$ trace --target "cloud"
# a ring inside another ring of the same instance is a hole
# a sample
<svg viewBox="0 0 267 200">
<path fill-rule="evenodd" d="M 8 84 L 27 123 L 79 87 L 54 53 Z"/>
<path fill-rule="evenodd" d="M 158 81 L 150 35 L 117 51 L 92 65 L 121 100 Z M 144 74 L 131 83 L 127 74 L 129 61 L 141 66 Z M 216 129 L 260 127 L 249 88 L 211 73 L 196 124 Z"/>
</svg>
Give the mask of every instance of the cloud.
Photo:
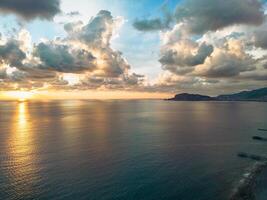
<svg viewBox="0 0 267 200">
<path fill-rule="evenodd" d="M 65 30 L 69 33 L 67 40 L 76 44 L 82 46 L 88 50 L 88 51 L 92 51 L 95 56 L 97 61 L 98 75 L 101 76 L 115 77 L 127 72 L 131 67 L 123 57 L 121 52 L 113 50 L 110 45 L 110 41 L 113 35 L 114 30 L 118 27 L 116 27 L 122 20 L 118 18 L 113 18 L 110 12 L 105 10 L 101 10 L 97 15 L 88 22 L 88 24 L 84 25 L 80 22 L 73 23 L 69 23 L 64 26 Z"/>
<path fill-rule="evenodd" d="M 19 36 L 8 39 L 2 37 L 0 41 L 0 90 L 16 88 L 31 89 L 52 88 L 66 90 L 70 89 L 83 90 L 89 89 L 106 90 L 122 90 L 160 92 L 175 92 L 179 91 L 192 92 L 206 91 L 213 93 L 224 88 L 228 90 L 244 87 L 261 86 L 265 84 L 267 71 L 266 60 L 264 29 L 264 24 L 251 28 L 250 25 L 257 25 L 261 23 L 261 8 L 258 9 L 258 21 L 252 19 L 256 12 L 256 1 L 251 0 L 251 12 L 244 21 L 240 20 L 233 11 L 225 12 L 230 14 L 233 20 L 229 20 L 227 16 L 223 16 L 223 11 L 215 16 L 211 15 L 211 7 L 216 5 L 211 2 L 206 11 L 208 18 L 204 17 L 204 11 L 201 5 L 208 4 L 209 0 L 200 0 L 196 3 L 202 11 L 198 11 L 190 17 L 182 12 L 178 13 L 184 17 L 176 18 L 177 24 L 172 21 L 166 26 L 165 21 L 161 18 L 143 21 L 140 25 L 139 30 L 150 31 L 164 29 L 160 34 L 161 44 L 159 60 L 162 66 L 163 71 L 157 80 L 149 82 L 145 76 L 134 73 L 122 52 L 113 48 L 111 42 L 117 30 L 124 20 L 120 17 L 113 17 L 109 11 L 103 10 L 86 22 L 78 21 L 65 24 L 66 37 L 43 41 L 32 45 L 30 34 L 25 30 L 20 32 Z M 241 7 L 235 7 L 245 12 L 249 3 L 247 0 L 236 0 Z M 193 8 L 186 4 L 196 2 L 192 0 L 186 0 L 178 6 L 183 7 L 187 6 L 186 13 L 192 12 Z M 221 9 L 229 8 L 228 4 L 235 0 L 226 0 L 226 7 Z M 67 76 L 73 76 L 75 81 L 68 80 Z M 205 21 L 205 26 L 200 24 Z M 237 27 L 236 24 L 244 24 Z M 214 10 L 218 12 L 219 7 Z"/>
<path fill-rule="evenodd" d="M 81 15 L 79 11 L 72 11 L 65 14 L 68 15 L 66 16 L 73 17 Z"/>
<path fill-rule="evenodd" d="M 257 27 L 250 31 L 249 32 L 248 37 L 248 41 L 250 41 L 250 44 L 258 48 L 267 49 L 267 24 L 266 19 L 265 21 L 261 26 Z"/>
<path fill-rule="evenodd" d="M 75 32 L 77 33 L 78 31 L 82 31 L 80 30 L 83 25 L 83 22 L 82 21 L 78 21 L 76 22 L 71 22 L 64 24 L 64 30 L 69 34 L 74 34 Z"/>
<path fill-rule="evenodd" d="M 267 71 L 265 70 L 260 70 L 256 71 L 243 73 L 240 77 L 242 79 L 250 80 L 263 81 L 267 81 Z"/>
<path fill-rule="evenodd" d="M 187 76 L 174 74 L 167 71 L 161 74 L 160 74 L 156 82 L 152 85 L 145 86 L 142 88 L 146 91 L 161 92 L 169 92 L 173 93 L 182 92 L 188 92 L 197 93 L 205 91 L 205 92 L 209 91 L 207 89 L 216 85 L 220 82 L 217 80 L 201 78 L 202 77 Z"/>
<path fill-rule="evenodd" d="M 251 58 L 252 57 L 246 56 L 248 57 L 239 56 L 230 52 L 221 50 L 217 50 L 213 55 L 211 59 L 202 66 L 198 67 L 201 68 L 199 69 L 204 68 L 204 71 L 199 75 L 212 78 L 237 77 L 241 72 L 252 71 L 256 69 L 255 66 L 256 61 Z"/>
<path fill-rule="evenodd" d="M 249 25 L 259 25 L 263 23 L 264 19 L 264 12 L 263 3 L 259 0 L 227 0 L 223 1 L 217 0 L 185 0 L 178 3 L 174 13 L 166 12 L 166 8 L 163 13 L 164 17 L 162 18 L 143 19 L 141 20 L 139 19 L 134 21 L 133 25 L 137 30 L 142 31 L 152 31 L 165 30 L 170 28 L 170 24 L 173 23 L 180 24 L 180 23 L 184 24 L 183 28 L 188 32 L 192 34 L 201 34 L 205 33 L 209 31 L 214 31 L 222 29 L 229 26 L 242 24 Z"/>
<path fill-rule="evenodd" d="M 77 85 L 78 88 L 87 89 L 104 89 L 119 90 L 117 89 L 124 90 L 137 90 L 143 88 L 143 85 L 145 77 L 141 75 L 133 73 L 131 74 L 124 74 L 118 77 L 109 77 L 93 76 L 89 76 L 83 79 L 80 84 Z"/>
<path fill-rule="evenodd" d="M 114 50 L 109 43 L 113 36 L 114 32 L 118 27 L 121 22 L 122 18 L 114 18 L 109 11 L 102 10 L 86 24 L 82 22 L 74 22 L 65 24 L 64 28 L 68 35 L 64 38 L 57 38 L 53 40 L 45 40 L 37 44 L 32 45 L 30 41 L 30 36 L 28 32 L 24 30 L 20 32 L 16 40 L 12 38 L 0 46 L 0 58 L 3 69 L 0 72 L 0 83 L 9 83 L 9 86 L 20 87 L 25 89 L 40 88 L 44 87 L 48 88 L 65 89 L 115 89 L 132 90 L 137 86 L 142 84 L 145 78 L 141 75 L 131 72 L 131 67 L 120 51 Z M 72 75 L 76 79 L 74 83 L 69 83 L 68 79 L 64 78 L 67 73 Z"/>
<path fill-rule="evenodd" d="M 252 72 L 246 72 L 238 77 L 236 77 L 233 79 L 229 78 L 225 79 L 211 78 L 206 77 L 177 75 L 172 73 L 166 72 L 162 73 L 158 78 L 156 82 L 152 85 L 146 86 L 142 89 L 145 91 L 162 92 L 181 93 L 185 92 L 190 93 L 194 93 L 205 94 L 213 96 L 217 96 L 219 94 L 226 93 L 231 93 L 235 91 L 254 89 L 264 87 L 266 87 L 267 74 L 262 72 L 250 71 Z"/>
<path fill-rule="evenodd" d="M 159 62 L 162 64 L 163 74 L 169 74 L 166 76 L 160 76 L 154 85 L 150 87 L 151 90 L 166 91 L 173 91 L 178 90 L 186 92 L 195 92 L 212 93 L 216 94 L 216 90 L 225 88 L 227 91 L 231 90 L 230 84 L 233 90 L 244 87 L 263 87 L 266 80 L 267 67 L 266 66 L 266 54 L 265 50 L 258 51 L 260 47 L 255 44 L 255 32 L 263 29 L 264 25 L 248 29 L 247 26 L 235 26 L 215 31 L 210 31 L 197 37 L 184 30 L 184 24 L 177 24 L 171 30 L 161 33 L 161 39 L 162 43 Z"/>
<path fill-rule="evenodd" d="M 89 21 L 89 23 L 84 26 L 76 32 L 73 32 L 73 35 L 71 35 L 72 39 L 75 39 L 83 42 L 87 45 L 94 46 L 106 47 L 109 46 L 109 43 L 112 36 L 113 31 L 115 24 L 115 22 L 110 12 L 105 10 L 101 10 L 96 16 Z"/>
<path fill-rule="evenodd" d="M 137 85 L 141 82 L 143 82 L 145 77 L 144 75 L 140 75 L 135 73 L 128 75 L 126 75 L 123 77 L 124 81 L 127 85 Z"/>
<path fill-rule="evenodd" d="M 160 57 L 159 61 L 162 65 L 162 68 L 176 74 L 185 74 L 189 73 L 193 71 L 195 66 L 203 64 L 206 60 L 212 54 L 214 49 L 213 45 L 209 44 L 205 41 L 201 42 L 196 41 L 192 39 L 187 35 L 183 33 L 183 30 L 181 26 L 175 26 L 172 30 L 162 34 L 163 45 L 161 47 Z"/>
<path fill-rule="evenodd" d="M 266 58 L 262 55 L 267 55 L 264 51 L 267 47 L 267 43 L 265 19 L 265 11 L 264 2 L 259 0 L 227 0 L 223 1 L 217 0 L 183 0 L 178 3 L 174 13 L 171 17 L 170 23 L 166 25 L 161 17 L 150 19 L 136 20 L 133 25 L 137 29 L 141 31 L 160 31 L 161 41 L 161 47 L 159 61 L 162 67 L 164 73 L 169 75 L 156 81 L 155 85 L 148 88 L 153 89 L 171 91 L 178 89 L 196 90 L 203 88 L 210 89 L 227 87 L 231 84 L 237 87 L 244 86 L 243 81 L 246 80 L 248 84 L 261 85 L 265 78 L 266 68 Z"/>
<path fill-rule="evenodd" d="M 59 13 L 60 13 L 60 0 L 1 0 L 0 3 L 0 13 L 15 14 L 25 19 L 26 20 L 31 20 L 37 18 L 50 20 L 54 18 L 53 17 Z"/>
<path fill-rule="evenodd" d="M 204 33 L 208 31 L 214 31 L 233 25 L 241 24 L 252 25 L 259 25 L 263 23 L 264 19 L 264 14 L 263 3 L 258 0 L 227 0 L 223 1 L 217 0 L 186 0 L 177 6 L 174 16 L 178 24 L 181 22 L 187 25 L 185 26 L 190 33 L 199 34 Z"/>
<path fill-rule="evenodd" d="M 0 68 L 0 80 L 6 79 L 7 77 L 7 73 L 5 68 Z"/>
<path fill-rule="evenodd" d="M 162 64 L 163 68 L 179 74 L 181 72 L 183 73 L 189 70 L 190 71 L 192 71 L 188 69 L 183 69 L 182 71 L 177 68 L 179 68 L 196 66 L 204 63 L 207 57 L 211 55 L 213 51 L 213 47 L 212 45 L 208 45 L 204 43 L 199 44 L 193 41 L 189 40 L 180 40 L 179 42 L 175 43 L 175 46 L 170 48 L 164 48 L 163 46 L 163 49 L 161 53 L 160 63 Z"/>
<path fill-rule="evenodd" d="M 47 44 L 43 43 L 39 43 L 36 47 L 34 52 L 35 56 L 39 57 L 42 62 L 38 68 L 52 70 L 60 72 L 71 73 L 79 73 L 85 71 L 91 71 L 95 69 L 95 57 L 89 52 L 83 49 L 73 49 L 71 46 L 51 43 Z"/>
<path fill-rule="evenodd" d="M 150 19 L 136 20 L 133 24 L 134 28 L 135 28 L 140 31 L 152 31 L 163 30 L 169 28 L 170 21 L 165 21 L 159 18 L 154 18 L 156 19 Z"/>
<path fill-rule="evenodd" d="M 19 70 L 24 73 L 24 79 L 32 80 L 36 80 L 49 81 L 49 80 L 57 78 L 57 74 L 53 71 L 49 71 L 37 68 L 38 67 L 24 67 Z"/>
<path fill-rule="evenodd" d="M 161 7 L 162 15 L 161 19 L 160 17 L 148 19 L 136 19 L 133 23 L 133 27 L 138 30 L 146 32 L 146 31 L 150 32 L 153 31 L 164 30 L 169 29 L 171 24 L 173 20 L 173 15 L 170 11 L 168 7 L 168 1 L 166 1 Z"/>
<path fill-rule="evenodd" d="M 214 51 L 208 59 L 203 64 L 196 67 L 193 75 L 198 75 L 206 77 L 222 79 L 227 78 L 235 79 L 239 79 L 243 74 L 248 73 L 254 73 L 260 70 L 264 70 L 264 65 L 266 62 L 266 58 L 265 53 L 261 57 L 257 49 L 252 48 L 248 42 L 247 35 L 251 33 L 242 32 L 245 34 L 236 34 L 236 32 L 231 33 L 231 32 L 226 35 L 222 34 L 221 37 L 215 38 L 210 34 L 207 36 L 203 36 L 204 42 L 206 39 L 213 38 Z M 213 33 L 214 34 L 219 35 L 218 31 Z"/>
<path fill-rule="evenodd" d="M 258 30 L 260 31 L 256 31 L 254 34 L 254 42 L 253 40 L 255 47 L 259 47 L 263 49 L 267 49 L 267 30 Z"/>
<path fill-rule="evenodd" d="M 26 58 L 26 54 L 21 50 L 19 46 L 19 42 L 15 40 L 11 40 L 6 43 L 7 44 L 1 45 L 0 46 L 0 56 L 1 62 L 12 66 L 18 66 L 22 65 L 22 61 Z"/>
</svg>

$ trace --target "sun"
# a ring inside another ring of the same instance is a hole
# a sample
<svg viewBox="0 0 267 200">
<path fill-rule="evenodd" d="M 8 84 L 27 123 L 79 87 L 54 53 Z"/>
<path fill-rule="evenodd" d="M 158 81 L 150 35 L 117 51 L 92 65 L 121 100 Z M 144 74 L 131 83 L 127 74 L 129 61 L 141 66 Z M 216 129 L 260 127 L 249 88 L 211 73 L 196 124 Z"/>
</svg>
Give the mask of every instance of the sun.
<svg viewBox="0 0 267 200">
<path fill-rule="evenodd" d="M 9 96 L 12 98 L 22 102 L 22 101 L 26 101 L 32 98 L 33 94 L 32 92 L 28 91 L 12 91 L 8 93 L 8 97 Z"/>
</svg>

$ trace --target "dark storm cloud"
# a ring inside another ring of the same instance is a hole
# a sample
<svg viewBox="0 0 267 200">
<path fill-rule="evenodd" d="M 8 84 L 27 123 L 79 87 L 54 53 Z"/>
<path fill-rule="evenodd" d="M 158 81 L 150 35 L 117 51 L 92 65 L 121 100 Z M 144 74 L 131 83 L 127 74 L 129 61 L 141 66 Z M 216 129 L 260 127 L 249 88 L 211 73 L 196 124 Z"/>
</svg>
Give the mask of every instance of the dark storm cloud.
<svg viewBox="0 0 267 200">
<path fill-rule="evenodd" d="M 30 20 L 36 18 L 46 19 L 51 20 L 56 14 L 60 13 L 60 0 L 1 0 L 0 3 L 0 13 L 13 13 L 27 20 Z"/>
<path fill-rule="evenodd" d="M 60 72 L 73 73 L 79 73 L 85 71 L 91 71 L 96 68 L 94 64 L 95 58 L 90 52 L 82 49 L 77 50 L 75 49 L 71 49 L 69 46 L 65 45 L 49 44 L 41 43 L 39 44 L 38 44 L 35 50 L 35 55 L 40 58 L 40 60 L 44 63 L 39 67 L 42 69 L 47 69 L 56 71 Z"/>
<path fill-rule="evenodd" d="M 238 24 L 256 25 L 260 25 L 264 20 L 264 16 L 263 3 L 258 0 L 196 0 L 185 0 L 182 4 L 178 5 L 175 12 L 175 16 L 174 16 L 178 23 L 183 22 L 191 33 L 200 34 L 204 33 L 208 31 L 215 31 L 222 28 L 233 25 Z"/>
</svg>

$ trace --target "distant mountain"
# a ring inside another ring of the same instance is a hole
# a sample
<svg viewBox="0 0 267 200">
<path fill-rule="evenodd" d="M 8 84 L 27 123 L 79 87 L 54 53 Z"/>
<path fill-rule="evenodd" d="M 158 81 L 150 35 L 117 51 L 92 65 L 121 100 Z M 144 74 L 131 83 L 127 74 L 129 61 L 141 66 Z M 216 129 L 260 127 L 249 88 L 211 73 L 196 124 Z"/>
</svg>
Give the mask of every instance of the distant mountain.
<svg viewBox="0 0 267 200">
<path fill-rule="evenodd" d="M 267 88 L 263 88 L 259 89 L 250 91 L 245 91 L 233 94 L 225 95 L 221 95 L 215 98 L 219 99 L 217 100 L 230 101 L 267 101 Z"/>
<path fill-rule="evenodd" d="M 166 100 L 179 101 L 263 101 L 267 102 L 267 88 L 263 88 L 259 89 L 250 91 L 245 91 L 233 94 L 220 95 L 216 97 L 212 97 L 198 94 L 192 94 L 184 93 L 175 95 L 175 97 Z"/>
<path fill-rule="evenodd" d="M 182 101 L 210 101 L 215 99 L 213 98 L 212 97 L 203 95 L 195 94 L 181 93 L 183 94 L 179 94 L 175 95 L 175 97 L 167 100 Z"/>
</svg>

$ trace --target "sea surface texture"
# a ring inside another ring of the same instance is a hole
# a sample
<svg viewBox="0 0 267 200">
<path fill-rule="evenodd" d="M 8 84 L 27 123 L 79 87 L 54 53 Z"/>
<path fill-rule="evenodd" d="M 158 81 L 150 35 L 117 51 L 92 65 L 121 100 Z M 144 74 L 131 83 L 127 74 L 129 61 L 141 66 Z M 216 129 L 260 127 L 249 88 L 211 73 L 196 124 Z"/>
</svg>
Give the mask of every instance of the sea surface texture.
<svg viewBox="0 0 267 200">
<path fill-rule="evenodd" d="M 77 199 L 104 200 L 220 200 L 227 200 L 247 171 L 254 165 L 255 161 L 240 158 L 236 155 L 241 152 L 267 156 L 267 142 L 251 140 L 253 136 L 267 137 L 267 133 L 258 131 L 257 128 L 267 128 L 267 104 L 250 102 L 175 102 L 156 100 L 144 100 L 142 101 L 62 101 L 40 102 L 0 102 L 0 199 L 72 200 Z M 257 187 L 257 193 L 267 194 Z M 264 181 L 261 177 L 260 184 Z"/>
</svg>

